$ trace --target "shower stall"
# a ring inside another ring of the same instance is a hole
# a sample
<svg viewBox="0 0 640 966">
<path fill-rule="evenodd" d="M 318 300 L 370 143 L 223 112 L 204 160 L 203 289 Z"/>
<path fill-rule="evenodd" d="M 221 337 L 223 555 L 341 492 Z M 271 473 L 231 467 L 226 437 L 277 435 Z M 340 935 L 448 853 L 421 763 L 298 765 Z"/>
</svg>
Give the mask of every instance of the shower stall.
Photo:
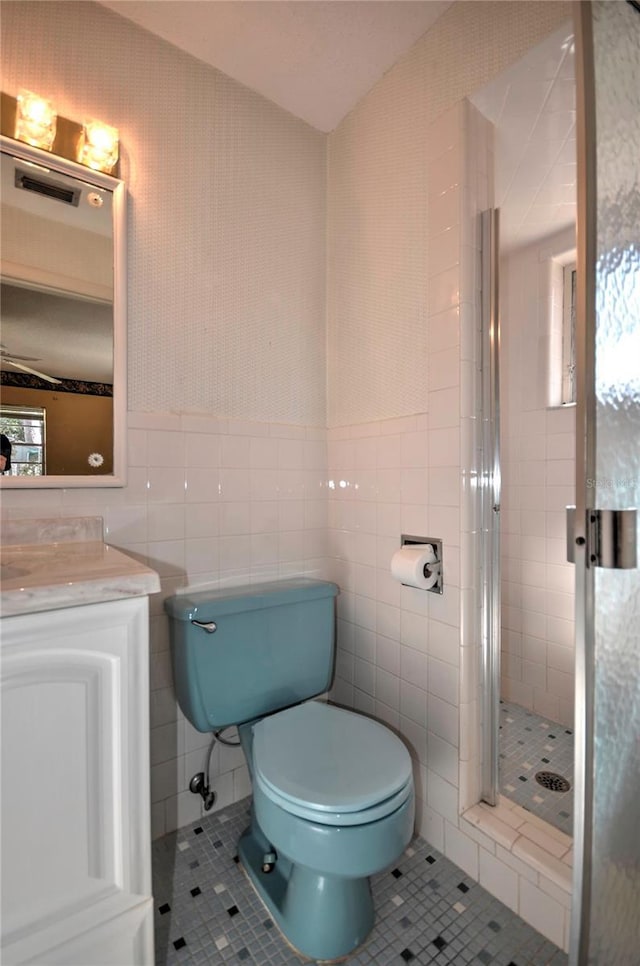
<svg viewBox="0 0 640 966">
<path fill-rule="evenodd" d="M 640 944 L 640 928 L 637 913 L 640 896 L 640 839 L 637 834 L 637 803 L 640 799 L 640 579 L 637 560 L 638 522 L 636 510 L 640 501 L 640 87 L 640 7 L 634 2 L 612 3 L 599 1 L 575 3 L 577 158 L 577 250 L 575 274 L 569 277 L 575 297 L 575 443 L 572 457 L 575 512 L 567 512 L 563 544 L 575 575 L 575 802 L 570 824 L 574 839 L 573 892 L 570 956 L 572 966 L 598 962 L 598 966 L 635 962 Z M 482 443 L 483 459 L 478 475 L 481 512 L 483 739 L 482 798 L 492 805 L 499 799 L 501 577 L 500 534 L 505 508 L 504 452 L 500 454 L 500 364 L 502 360 L 497 286 L 498 218 L 494 212 L 483 215 Z M 571 732 L 566 716 L 556 724 Z"/>
<path fill-rule="evenodd" d="M 495 651 L 485 646 L 485 680 L 500 680 L 499 700 L 489 690 L 484 697 L 484 717 L 494 747 L 485 754 L 484 799 L 494 805 L 498 792 L 569 837 L 572 829 L 574 646 L 574 567 L 566 560 L 565 507 L 575 503 L 575 310 L 575 232 L 576 206 L 575 79 L 573 26 L 567 22 L 474 96 L 474 103 L 494 126 L 494 199 L 500 209 L 483 213 L 482 348 L 482 492 L 485 497 L 481 573 L 486 577 L 483 638 L 496 643 Z"/>
</svg>

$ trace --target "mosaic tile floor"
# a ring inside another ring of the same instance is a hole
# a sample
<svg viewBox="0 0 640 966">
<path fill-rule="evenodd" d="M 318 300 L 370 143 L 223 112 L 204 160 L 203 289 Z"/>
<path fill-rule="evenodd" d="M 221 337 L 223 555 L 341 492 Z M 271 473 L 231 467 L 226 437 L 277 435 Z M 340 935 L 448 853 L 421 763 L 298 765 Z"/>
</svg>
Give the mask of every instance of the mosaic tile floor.
<svg viewBox="0 0 640 966">
<path fill-rule="evenodd" d="M 572 836 L 573 814 L 573 776 L 574 742 L 573 731 L 514 704 L 501 701 L 499 742 L 500 750 L 500 791 L 508 798 L 567 834 Z M 569 791 L 554 791 L 544 787 L 535 780 L 536 773 L 545 771 L 559 774 L 568 781 L 571 787 Z"/>
<path fill-rule="evenodd" d="M 291 966 L 307 962 L 286 944 L 235 859 L 237 839 L 248 823 L 249 798 L 154 842 L 153 855 L 156 939 L 156 964 L 164 966 L 198 966 L 238 963 Z M 566 966 L 567 957 L 422 839 L 416 838 L 397 863 L 397 867 L 373 878 L 372 886 L 378 921 L 364 946 L 347 960 L 355 966 L 403 966 L 407 964 L 493 964 L 501 966 Z"/>
</svg>

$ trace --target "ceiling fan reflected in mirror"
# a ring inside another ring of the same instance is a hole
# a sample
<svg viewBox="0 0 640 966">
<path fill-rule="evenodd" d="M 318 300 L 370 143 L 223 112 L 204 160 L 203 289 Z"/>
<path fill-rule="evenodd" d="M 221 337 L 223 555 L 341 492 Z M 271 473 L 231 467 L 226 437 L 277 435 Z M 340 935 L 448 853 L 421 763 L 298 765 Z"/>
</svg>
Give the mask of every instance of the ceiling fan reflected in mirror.
<svg viewBox="0 0 640 966">
<path fill-rule="evenodd" d="M 55 378 L 40 371 L 23 364 L 25 362 L 40 361 L 37 357 L 21 356 L 12 354 L 4 344 L 0 344 L 0 362 L 11 366 L 26 373 L 34 375 L 48 382 L 55 384 L 61 384 L 62 380 Z"/>
</svg>

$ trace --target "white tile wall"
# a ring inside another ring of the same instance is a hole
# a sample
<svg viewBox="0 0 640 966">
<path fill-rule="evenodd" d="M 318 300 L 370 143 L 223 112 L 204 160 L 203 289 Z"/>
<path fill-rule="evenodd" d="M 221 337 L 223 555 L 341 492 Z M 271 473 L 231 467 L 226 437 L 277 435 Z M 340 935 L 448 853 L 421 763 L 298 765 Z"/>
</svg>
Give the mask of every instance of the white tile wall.
<svg viewBox="0 0 640 966">
<path fill-rule="evenodd" d="M 25 493 L 13 490 L 3 491 L 4 516 L 38 515 L 38 509 L 46 506 L 47 515 L 71 516 L 88 510 L 103 514 L 106 541 L 145 561 L 161 575 L 162 593 L 151 599 L 150 639 L 151 657 L 151 794 L 154 837 L 195 820 L 201 813 L 201 800 L 187 791 L 191 776 L 202 770 L 211 736 L 199 734 L 184 718 L 176 704 L 173 689 L 167 619 L 163 610 L 163 598 L 184 588 L 208 587 L 302 574 L 324 577 L 327 525 L 326 474 L 326 430 L 317 428 L 275 423 L 253 423 L 196 415 L 129 413 L 129 485 L 121 490 L 60 490 Z M 215 745 L 211 760 L 211 777 L 217 796 L 216 809 L 247 795 L 249 790 L 247 770 L 241 750 Z M 362 668 L 374 666 L 363 660 Z"/>
<path fill-rule="evenodd" d="M 562 304 L 562 269 L 555 260 L 576 245 L 572 229 L 511 254 L 502 265 L 501 347 L 502 351 L 501 389 L 503 494 L 502 555 L 503 635 L 502 696 L 565 725 L 573 726 L 574 570 L 565 555 L 565 506 L 574 503 L 575 408 L 549 406 L 558 399 L 559 368 L 556 355 L 561 344 L 554 336 Z"/>
<path fill-rule="evenodd" d="M 427 414 L 329 431 L 329 573 L 342 587 L 338 605 L 338 660 L 332 698 L 342 704 L 369 711 L 399 730 L 411 748 L 417 762 L 426 760 L 428 735 L 457 728 L 457 694 L 455 671 L 458 643 L 455 631 L 451 640 L 444 624 L 440 627 L 429 617 L 434 604 L 425 593 L 399 584 L 390 577 L 390 558 L 400 542 L 400 532 L 439 537 L 437 504 L 432 504 L 431 485 L 427 475 L 430 436 Z M 389 485 L 389 459 L 396 458 L 395 485 Z M 431 707 L 431 726 L 428 721 L 431 688 L 439 705 Z M 457 755 L 453 772 L 453 789 L 457 784 Z M 451 428 L 451 444 L 455 445 L 457 429 Z M 368 476 L 371 485 L 361 485 Z M 443 759 L 440 769 L 447 769 Z"/>
<path fill-rule="evenodd" d="M 486 122 L 470 105 L 462 104 L 434 124 L 427 143 L 435 144 L 434 131 L 446 130 L 446 165 L 439 165 L 437 146 L 429 171 L 442 181 L 429 182 L 429 198 L 447 196 L 453 210 L 439 214 L 468 245 L 460 247 L 459 264 L 428 276 L 429 301 L 427 369 L 428 413 L 329 429 L 329 573 L 343 588 L 338 603 L 338 658 L 332 699 L 384 720 L 403 737 L 415 761 L 418 831 L 476 879 L 565 948 L 568 941 L 568 865 L 557 874 L 558 848 L 566 855 L 570 846 L 552 841 L 550 851 L 537 842 L 546 831 L 536 826 L 530 839 L 517 828 L 527 823 L 505 803 L 498 820 L 489 808 L 481 823 L 471 818 L 479 798 L 480 750 L 478 550 L 479 522 L 471 480 L 476 470 L 479 401 L 477 371 L 479 271 L 477 212 L 490 204 L 487 174 L 491 169 L 491 136 Z M 390 577 L 389 564 L 403 532 L 444 539 L 445 593 L 440 598 L 398 584 Z M 544 926 L 543 914 L 555 888 L 565 901 Z M 460 172 L 463 192 L 452 192 L 449 172 Z M 437 250 L 442 240 L 437 233 L 429 243 Z M 543 474 L 537 486 L 543 489 L 547 477 Z M 537 553 L 534 530 L 531 554 Z M 544 413 L 539 430 L 547 430 Z"/>
</svg>

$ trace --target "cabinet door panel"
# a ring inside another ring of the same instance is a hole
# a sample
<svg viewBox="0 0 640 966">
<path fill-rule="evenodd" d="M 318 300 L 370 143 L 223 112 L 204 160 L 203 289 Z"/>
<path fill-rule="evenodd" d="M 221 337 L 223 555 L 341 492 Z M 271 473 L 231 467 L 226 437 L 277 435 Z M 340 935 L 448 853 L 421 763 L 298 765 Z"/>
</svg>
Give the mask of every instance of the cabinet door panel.
<svg viewBox="0 0 640 966">
<path fill-rule="evenodd" d="M 51 950 L 46 959 L 47 966 L 133 966 L 133 964 L 151 964 L 153 960 L 153 903 L 150 899 L 105 924 Z M 39 957 L 24 962 L 39 966 L 44 961 Z"/>
<path fill-rule="evenodd" d="M 113 745 L 117 704 L 117 663 L 94 652 L 31 652 L 5 661 L 2 706 L 2 825 L 3 927 L 6 934 L 32 923 L 64 915 L 86 900 L 118 886 L 118 876 L 113 807 L 118 751 Z"/>
<path fill-rule="evenodd" d="M 150 894 L 147 600 L 139 598 L 4 619 L 2 623 L 2 940 L 14 950 L 20 962 L 19 948 L 43 951 L 72 940 L 79 918 L 96 926 L 114 913 L 114 900 L 120 910 L 140 905 L 141 896 Z"/>
</svg>

